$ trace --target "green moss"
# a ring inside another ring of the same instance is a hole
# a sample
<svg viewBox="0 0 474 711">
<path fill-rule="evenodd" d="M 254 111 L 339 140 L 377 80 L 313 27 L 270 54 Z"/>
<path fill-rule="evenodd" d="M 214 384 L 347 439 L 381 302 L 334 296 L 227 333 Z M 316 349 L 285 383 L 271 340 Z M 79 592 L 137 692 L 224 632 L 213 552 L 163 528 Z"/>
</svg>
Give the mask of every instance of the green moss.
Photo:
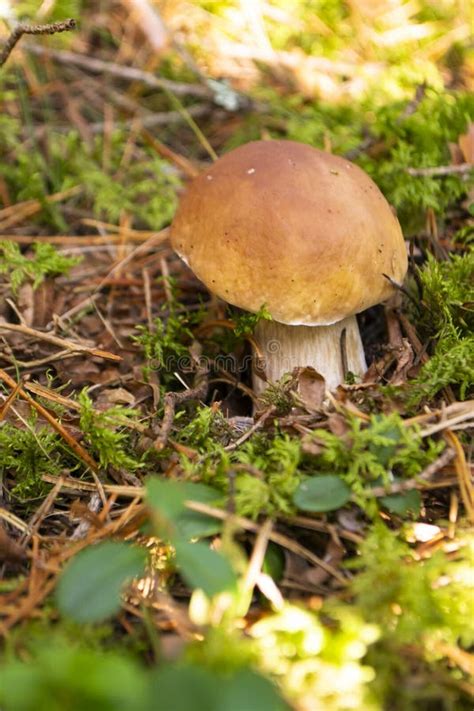
<svg viewBox="0 0 474 711">
<path fill-rule="evenodd" d="M 455 388 L 460 400 L 471 398 L 474 387 L 474 334 L 458 340 L 443 339 L 436 347 L 434 354 L 423 367 L 415 380 L 409 382 L 407 386 L 408 404 L 412 406 L 419 403 L 423 399 L 433 398 L 444 388 L 448 386 Z"/>
<path fill-rule="evenodd" d="M 256 326 L 260 320 L 272 320 L 271 315 L 264 304 L 256 313 L 242 312 L 236 314 L 232 314 L 232 319 L 235 324 L 235 336 L 240 337 L 253 334 Z"/>
<path fill-rule="evenodd" d="M 9 478 L 13 480 L 11 494 L 22 501 L 43 496 L 49 487 L 42 480 L 42 475 L 47 474 L 56 475 L 60 473 L 61 466 L 60 451 L 60 441 L 58 435 L 45 426 L 38 425 L 36 416 L 32 415 L 22 426 L 15 426 L 7 422 L 0 424 L 0 472 L 3 479 Z"/>
<path fill-rule="evenodd" d="M 78 395 L 78 401 L 81 407 L 80 416 L 80 426 L 87 443 L 91 448 L 93 455 L 98 457 L 101 467 L 105 469 L 109 466 L 134 471 L 142 465 L 130 446 L 130 434 L 127 428 L 139 414 L 137 410 L 132 409 L 117 405 L 100 412 L 94 409 L 93 403 L 85 389 Z"/>
<path fill-rule="evenodd" d="M 351 487 L 360 506 L 372 508 L 369 486 L 375 482 L 389 485 L 394 477 L 409 478 L 415 477 L 438 456 L 444 446 L 443 442 L 435 442 L 429 438 L 423 442 L 418 426 L 406 426 L 397 412 L 387 415 L 377 414 L 371 415 L 369 423 L 365 424 L 359 417 L 349 416 L 347 423 L 350 430 L 342 437 L 322 429 L 314 430 L 313 437 L 322 447 L 322 452 L 314 457 L 316 468 L 321 471 L 339 474 Z"/>
<path fill-rule="evenodd" d="M 68 273 L 72 267 L 81 261 L 81 257 L 67 257 L 59 253 L 53 245 L 46 243 L 37 243 L 33 245 L 34 256 L 30 258 L 23 255 L 17 243 L 10 241 L 0 241 L 0 275 L 4 275 L 15 295 L 18 290 L 25 282 L 30 281 L 35 290 L 46 277 L 57 276 Z"/>
<path fill-rule="evenodd" d="M 326 105 L 320 102 L 316 105 L 300 106 L 297 115 L 292 116 L 288 122 L 287 137 L 322 148 L 326 138 L 330 138 L 334 154 L 344 154 L 362 144 L 366 129 L 379 145 L 376 158 L 363 152 L 356 160 L 371 176 L 397 210 L 403 227 L 409 232 L 421 226 L 427 208 L 432 208 L 436 214 L 442 216 L 448 208 L 466 195 L 469 182 L 460 176 L 426 177 L 409 175 L 406 169 L 442 166 L 451 164 L 449 142 L 456 143 L 460 134 L 466 132 L 469 122 L 474 115 L 474 97 L 467 92 L 437 91 L 428 89 L 425 96 L 411 115 L 403 115 L 408 103 L 403 101 L 387 102 L 378 107 L 373 95 L 369 101 L 339 106 Z"/>
<path fill-rule="evenodd" d="M 194 371 L 196 364 L 191 355 L 189 348 L 194 339 L 192 329 L 200 323 L 204 316 L 204 309 L 188 313 L 179 301 L 176 283 L 172 278 L 167 278 L 171 298 L 169 302 L 164 300 L 161 304 L 161 314 L 153 319 L 152 327 L 141 325 L 137 326 L 138 335 L 133 337 L 134 342 L 138 345 L 143 354 L 145 361 L 143 369 L 144 376 L 148 379 L 152 371 L 159 372 L 162 383 L 166 385 L 176 384 L 175 372 L 183 370 Z"/>
<path fill-rule="evenodd" d="M 86 146 L 77 131 L 72 130 L 66 135 L 50 130 L 46 145 L 34 142 L 34 151 L 25 142 L 23 132 L 19 122 L 3 117 L 2 122 L 6 130 L 0 137 L 0 149 L 10 154 L 9 162 L 0 164 L 0 174 L 6 182 L 12 201 L 35 199 L 43 201 L 47 195 L 77 186 L 83 186 L 83 192 L 74 198 L 75 204 L 93 212 L 96 217 L 117 223 L 123 211 L 145 227 L 158 230 L 170 221 L 176 209 L 179 180 L 171 165 L 157 156 L 147 147 L 136 144 L 133 148 L 133 158 L 123 165 L 124 154 L 127 144 L 127 132 L 116 129 L 110 137 L 110 142 L 106 147 L 102 136 L 96 136 L 91 147 Z M 66 227 L 57 209 L 45 203 L 43 212 L 39 219 L 62 229 Z M 110 157 L 104 166 L 104 154 Z"/>
<path fill-rule="evenodd" d="M 415 405 L 423 398 L 434 397 L 439 391 L 448 386 L 454 387 L 461 400 L 469 397 L 474 384 L 474 363 L 473 359 L 474 343 L 474 249 L 460 255 L 454 255 L 444 261 L 438 261 L 430 255 L 422 268 L 418 270 L 417 279 L 421 293 L 420 307 L 416 309 L 410 304 L 412 315 L 423 341 L 430 340 L 435 344 L 431 347 L 432 357 L 422 368 L 417 378 L 409 383 L 406 390 L 410 405 Z M 416 299 L 418 293 L 414 288 L 412 292 Z"/>
<path fill-rule="evenodd" d="M 426 264 L 417 270 L 418 282 L 421 289 L 421 300 L 419 312 L 414 314 L 418 327 L 421 332 L 422 337 L 433 337 L 441 340 L 447 337 L 455 337 L 462 338 L 470 335 L 474 330 L 474 249 L 462 254 L 454 254 L 444 261 L 440 261 L 428 253 Z M 415 288 L 412 293 L 416 295 Z"/>
</svg>

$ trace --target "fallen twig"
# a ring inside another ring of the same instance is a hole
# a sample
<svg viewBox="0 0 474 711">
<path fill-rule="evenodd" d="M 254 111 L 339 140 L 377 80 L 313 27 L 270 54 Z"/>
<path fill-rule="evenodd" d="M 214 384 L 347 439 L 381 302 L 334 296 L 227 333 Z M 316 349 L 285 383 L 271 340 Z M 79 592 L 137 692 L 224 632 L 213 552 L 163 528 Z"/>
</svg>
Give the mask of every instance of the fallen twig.
<svg viewBox="0 0 474 711">
<path fill-rule="evenodd" d="M 28 217 L 30 217 L 43 209 L 45 203 L 53 203 L 61 201 L 78 194 L 83 190 L 83 186 L 79 185 L 54 194 L 45 196 L 41 201 L 37 199 L 32 199 L 9 206 L 0 210 L 0 231 L 9 228 Z"/>
<path fill-rule="evenodd" d="M 38 25 L 23 24 L 25 23 L 18 24 L 8 38 L 0 54 L 0 67 L 4 64 L 15 46 L 24 34 L 37 35 L 54 34 L 72 30 L 76 28 L 76 19 L 70 18 L 64 21 L 55 23 Z"/>
<path fill-rule="evenodd" d="M 45 333 L 21 324 L 13 324 L 0 321 L 0 330 L 14 331 L 58 346 L 64 350 L 73 353 L 86 353 L 93 356 L 103 358 L 107 360 L 118 361 L 122 360 L 121 356 L 99 349 L 74 343 L 58 337 L 49 333 Z"/>
<path fill-rule="evenodd" d="M 272 405 L 263 412 L 263 413 L 247 431 L 243 433 L 241 437 L 235 441 L 225 447 L 225 451 L 232 451 L 239 447 L 243 443 L 248 439 L 259 429 L 263 426 L 268 418 L 276 411 L 276 407 Z"/>
<path fill-rule="evenodd" d="M 160 435 L 155 441 L 154 445 L 157 450 L 161 450 L 166 446 L 173 423 L 175 411 L 177 405 L 189 400 L 201 400 L 207 396 L 208 384 L 207 373 L 200 372 L 197 376 L 198 383 L 195 388 L 178 392 L 170 392 L 165 395 L 164 402 L 164 414 L 162 422 Z"/>
<path fill-rule="evenodd" d="M 474 170 L 474 166 L 469 163 L 461 163 L 463 164 L 452 165 L 421 168 L 406 168 L 406 172 L 410 175 L 416 177 L 440 177 L 448 175 L 459 174 L 464 175 Z"/>
<path fill-rule="evenodd" d="M 105 61 L 95 58 L 64 50 L 54 50 L 36 45 L 26 44 L 25 48 L 34 54 L 48 57 L 62 64 L 76 66 L 93 73 L 107 74 L 131 81 L 138 81 L 150 87 L 170 91 L 176 95 L 187 96 L 195 96 L 212 100 L 213 94 L 209 88 L 200 84 L 183 83 L 157 77 L 153 74 L 136 68 Z"/>
</svg>

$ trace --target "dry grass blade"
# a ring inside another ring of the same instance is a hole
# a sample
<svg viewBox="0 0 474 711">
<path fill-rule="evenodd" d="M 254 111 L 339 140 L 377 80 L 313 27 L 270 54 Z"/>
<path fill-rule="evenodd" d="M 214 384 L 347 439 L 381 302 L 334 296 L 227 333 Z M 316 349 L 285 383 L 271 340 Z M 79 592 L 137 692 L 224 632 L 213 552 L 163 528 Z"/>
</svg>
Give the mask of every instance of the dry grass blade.
<svg viewBox="0 0 474 711">
<path fill-rule="evenodd" d="M 455 454 L 455 467 L 462 499 L 468 516 L 472 524 L 474 524 L 474 488 L 472 484 L 471 477 L 464 451 L 458 437 L 450 430 L 446 428 L 444 435 L 447 440 L 454 450 Z"/>
<path fill-rule="evenodd" d="M 2 421 L 6 416 L 11 407 L 15 401 L 19 393 L 21 386 L 22 385 L 18 384 L 16 386 L 10 393 L 3 404 L 0 408 L 0 421 Z"/>
<path fill-rule="evenodd" d="M 92 234 L 87 234 L 78 236 L 70 235 L 54 235 L 48 236 L 7 234 L 0 237 L 4 240 L 26 245 L 40 243 L 46 243 L 60 246 L 66 249 L 74 247 L 110 246 L 120 244 L 124 237 L 116 234 L 104 234 L 100 235 Z M 143 243 L 156 232 L 146 231 L 126 230 L 126 241 L 133 242 Z M 97 222 L 92 220 L 89 222 Z"/>
<path fill-rule="evenodd" d="M 0 507 L 0 520 L 3 520 L 18 530 L 25 533 L 28 529 L 28 525 L 18 517 L 14 514 L 6 509 Z"/>
<path fill-rule="evenodd" d="M 21 544 L 24 548 L 32 536 L 36 534 L 43 520 L 50 510 L 61 490 L 63 485 L 63 479 L 60 477 L 34 514 L 28 524 L 28 530 L 21 539 Z"/>
<path fill-rule="evenodd" d="M 251 556 L 245 573 L 242 579 L 242 588 L 246 591 L 250 592 L 254 587 L 261 571 L 273 525 L 271 519 L 267 519 L 262 525 L 259 530 L 256 538 Z"/>
<path fill-rule="evenodd" d="M 13 226 L 39 212 L 43 209 L 44 202 L 49 203 L 54 203 L 62 201 L 78 194 L 83 190 L 82 186 L 76 186 L 45 197 L 44 201 L 36 200 L 30 200 L 10 206 L 0 210 L 0 230 L 3 231 Z"/>
</svg>

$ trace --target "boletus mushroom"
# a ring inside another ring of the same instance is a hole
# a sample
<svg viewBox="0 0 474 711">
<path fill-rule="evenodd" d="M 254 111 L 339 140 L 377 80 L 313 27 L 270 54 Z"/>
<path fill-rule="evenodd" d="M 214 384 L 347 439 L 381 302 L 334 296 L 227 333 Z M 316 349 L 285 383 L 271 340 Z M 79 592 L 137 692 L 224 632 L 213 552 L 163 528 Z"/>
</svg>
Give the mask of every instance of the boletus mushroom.
<svg viewBox="0 0 474 711">
<path fill-rule="evenodd" d="M 231 304 L 256 314 L 264 304 L 274 320 L 260 320 L 254 334 L 263 352 L 268 380 L 275 381 L 295 367 L 311 366 L 324 376 L 328 388 L 333 389 L 344 381 L 346 369 L 361 377 L 367 368 L 355 314 L 392 296 L 394 283 L 402 283 L 407 267 L 407 256 L 400 225 L 380 190 L 364 171 L 348 160 L 297 142 L 280 140 L 250 142 L 227 153 L 191 183 L 181 200 L 171 228 L 171 244 L 203 283 L 214 293 Z M 266 384 L 254 374 L 254 387 L 259 393 Z"/>
</svg>

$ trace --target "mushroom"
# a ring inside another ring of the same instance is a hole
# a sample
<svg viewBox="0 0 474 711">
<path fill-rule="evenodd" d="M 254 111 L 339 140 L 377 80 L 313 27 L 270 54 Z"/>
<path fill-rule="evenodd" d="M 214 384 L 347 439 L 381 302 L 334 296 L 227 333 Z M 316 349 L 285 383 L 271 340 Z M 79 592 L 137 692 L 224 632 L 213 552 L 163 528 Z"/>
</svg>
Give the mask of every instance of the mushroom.
<svg viewBox="0 0 474 711">
<path fill-rule="evenodd" d="M 181 200 L 171 228 L 171 241 L 175 250 L 212 292 L 231 304 L 256 314 L 264 304 L 273 318 L 257 323 L 255 335 L 263 353 L 268 381 L 277 381 L 283 374 L 301 366 L 311 366 L 324 376 L 328 389 L 334 389 L 343 381 L 348 370 L 361 377 L 366 369 L 364 352 L 355 314 L 392 296 L 395 283 L 402 283 L 407 269 L 407 256 L 401 228 L 388 203 L 376 185 L 364 171 L 348 160 L 293 141 L 269 140 L 248 143 L 224 155 L 191 183 Z M 259 393 L 266 385 L 254 372 L 254 387 Z"/>
</svg>

